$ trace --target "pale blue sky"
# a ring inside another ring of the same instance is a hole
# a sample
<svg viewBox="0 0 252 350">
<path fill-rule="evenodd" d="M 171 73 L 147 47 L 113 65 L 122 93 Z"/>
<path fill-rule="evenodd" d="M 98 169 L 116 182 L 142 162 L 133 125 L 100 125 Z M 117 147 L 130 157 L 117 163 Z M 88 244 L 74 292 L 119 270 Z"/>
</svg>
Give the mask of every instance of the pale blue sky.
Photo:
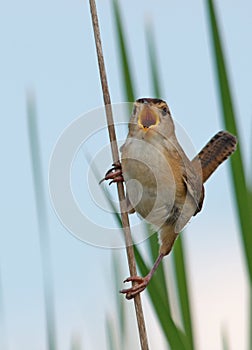
<svg viewBox="0 0 252 350">
<path fill-rule="evenodd" d="M 1 2 L 0 9 L 1 74 L 0 88 L 2 97 L 0 107 L 3 124 L 1 130 L 1 148 L 3 157 L 2 178 L 2 227 L 0 241 L 0 263 L 8 350 L 30 349 L 45 350 L 44 317 L 41 264 L 26 120 L 26 89 L 35 89 L 43 162 L 44 178 L 47 178 L 50 155 L 57 139 L 64 129 L 78 116 L 100 106 L 102 99 L 89 10 L 88 1 L 26 1 Z M 138 97 L 153 95 L 150 85 L 144 27 L 148 19 L 153 25 L 162 76 L 163 96 L 170 106 L 174 117 L 187 131 L 197 149 L 201 148 L 212 135 L 222 127 L 217 96 L 205 1 L 130 1 L 120 1 L 127 34 L 127 42 L 131 57 L 131 66 L 135 76 Z M 206 186 L 206 199 L 203 212 L 193 220 L 186 233 L 190 270 L 192 296 L 195 306 L 195 323 L 199 325 L 198 338 L 199 349 L 220 349 L 220 325 L 225 327 L 235 349 L 244 349 L 245 339 L 246 282 L 227 164 L 221 167 Z M 76 239 L 65 230 L 58 220 L 47 196 L 50 225 L 50 237 L 57 322 L 58 342 L 61 350 L 69 349 L 69 341 L 74 334 L 80 337 L 84 348 L 91 349 L 105 348 L 105 333 L 104 326 L 107 313 L 114 309 L 115 304 L 108 288 L 113 273 L 110 250 L 90 246 Z M 252 23 L 251 19 L 252 5 L 250 1 L 231 1 L 223 0 L 217 6 L 235 103 L 242 138 L 241 143 L 245 153 L 247 169 L 251 169 L 251 88 L 252 75 L 251 70 L 252 54 L 251 41 Z M 124 102 L 111 3 L 107 0 L 97 1 L 112 102 Z M 157 337 L 151 335 L 151 344 L 158 350 L 164 349 L 157 339 L 159 334 L 156 330 Z M 96 209 L 99 222 L 107 223 L 107 217 L 102 210 Z M 147 305 L 147 325 L 151 330 L 153 317 Z M 124 251 L 118 251 L 122 264 L 126 264 Z M 84 161 L 79 166 L 85 174 L 88 169 Z M 88 197 L 87 185 L 84 180 L 82 185 Z M 106 167 L 110 166 L 111 160 L 108 154 Z M 122 280 L 128 273 L 125 265 Z M 101 147 L 106 143 L 105 139 L 100 141 Z"/>
</svg>

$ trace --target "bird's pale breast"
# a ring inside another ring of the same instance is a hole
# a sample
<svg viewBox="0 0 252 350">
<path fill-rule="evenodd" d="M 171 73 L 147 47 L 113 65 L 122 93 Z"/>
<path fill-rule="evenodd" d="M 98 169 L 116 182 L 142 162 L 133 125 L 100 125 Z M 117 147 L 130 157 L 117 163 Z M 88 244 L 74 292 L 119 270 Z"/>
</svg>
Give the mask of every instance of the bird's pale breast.
<svg viewBox="0 0 252 350">
<path fill-rule="evenodd" d="M 122 149 L 122 166 L 127 192 L 127 196 L 131 204 L 140 215 L 152 224 L 160 227 L 167 219 L 174 206 L 176 195 L 176 184 L 174 177 L 173 170 L 167 158 L 165 150 L 141 139 L 128 139 Z"/>
</svg>

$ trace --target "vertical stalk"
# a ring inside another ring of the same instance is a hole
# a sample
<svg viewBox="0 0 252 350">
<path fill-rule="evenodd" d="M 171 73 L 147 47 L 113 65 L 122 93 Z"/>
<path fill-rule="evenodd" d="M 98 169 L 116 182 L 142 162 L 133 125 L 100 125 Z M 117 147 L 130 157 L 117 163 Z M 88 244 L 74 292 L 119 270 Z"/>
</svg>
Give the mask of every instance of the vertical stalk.
<svg viewBox="0 0 252 350">
<path fill-rule="evenodd" d="M 90 0 L 90 7 L 92 19 L 98 62 L 104 102 L 106 113 L 107 123 L 112 155 L 113 163 L 117 163 L 119 160 L 119 155 L 115 131 L 110 97 L 108 85 L 103 54 L 98 19 L 95 0 Z M 124 189 L 123 185 L 120 181 L 117 185 L 118 195 L 120 204 L 120 208 L 122 223 L 125 239 L 130 275 L 132 276 L 137 274 L 131 233 L 126 205 Z M 147 336 L 143 312 L 140 295 L 139 293 L 134 299 L 134 302 L 137 320 L 140 340 L 142 350 L 148 350 L 148 345 Z"/>
</svg>

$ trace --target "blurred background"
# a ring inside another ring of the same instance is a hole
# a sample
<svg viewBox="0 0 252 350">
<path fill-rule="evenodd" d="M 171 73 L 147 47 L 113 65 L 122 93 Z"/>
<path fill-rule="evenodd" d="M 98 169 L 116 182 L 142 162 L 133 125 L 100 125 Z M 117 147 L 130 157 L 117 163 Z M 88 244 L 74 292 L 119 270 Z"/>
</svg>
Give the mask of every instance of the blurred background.
<svg viewBox="0 0 252 350">
<path fill-rule="evenodd" d="M 1 95 L 2 205 L 0 247 L 0 348 L 9 350 L 28 349 L 49 350 L 46 323 L 45 289 L 51 301 L 52 338 L 57 349 L 109 349 L 106 326 L 108 318 L 116 328 L 118 291 L 122 286 L 122 281 L 128 274 L 126 255 L 123 249 L 108 249 L 90 245 L 76 238 L 66 230 L 57 217 L 50 201 L 48 186 L 48 166 L 54 145 L 64 129 L 78 117 L 102 106 L 102 96 L 88 1 L 26 1 L 2 2 L 0 6 L 1 78 Z M 210 137 L 223 127 L 214 64 L 206 1 L 120 1 L 119 2 L 136 97 L 155 97 L 151 81 L 146 40 L 146 26 L 152 27 L 163 99 L 169 104 L 175 120 L 185 128 L 196 150 L 200 150 Z M 227 336 L 231 349 L 246 349 L 248 345 L 249 295 L 246 269 L 228 161 L 211 178 L 206 186 L 206 197 L 203 210 L 189 225 L 184 235 L 188 276 L 192 306 L 192 316 L 195 329 L 196 349 L 222 349 L 222 333 Z M 239 143 L 243 153 L 246 173 L 251 173 L 251 79 L 252 48 L 251 43 L 252 24 L 251 17 L 252 5 L 250 1 L 231 2 L 224 0 L 215 4 L 227 66 L 240 136 Z M 112 1 L 97 1 L 97 6 L 112 103 L 126 102 L 115 20 Z M 143 292 L 143 301 L 151 349 L 165 350 L 167 346 L 146 291 Z M 74 169 L 79 176 L 73 177 L 73 188 L 83 194 L 82 210 L 88 213 L 92 200 L 86 174 L 89 170 L 89 165 L 84 154 L 75 160 Z M 132 302 L 126 302 L 129 337 L 127 345 L 135 349 L 139 348 Z M 113 216 L 97 205 L 91 220 L 99 219 L 99 225 L 116 225 Z M 31 141 L 27 113 L 37 115 L 38 135 Z M 40 227 L 36 209 L 36 195 L 42 202 L 39 212 L 43 211 L 44 227 Z M 100 170 L 102 175 L 112 163 L 109 151 Z M 97 149 L 109 143 L 105 132 L 96 144 Z M 44 186 L 43 195 L 34 186 L 34 174 Z M 121 267 L 119 282 L 115 280 L 114 265 L 116 260 Z M 92 160 L 94 147 L 91 141 L 87 149 Z M 87 223 L 86 230 L 92 232 L 95 226 Z M 127 132 L 126 128 L 119 133 L 122 140 Z M 105 119 L 101 112 L 100 124 L 104 127 Z M 40 152 L 36 154 L 36 141 L 39 141 Z M 168 271 L 170 258 L 164 259 Z"/>
</svg>

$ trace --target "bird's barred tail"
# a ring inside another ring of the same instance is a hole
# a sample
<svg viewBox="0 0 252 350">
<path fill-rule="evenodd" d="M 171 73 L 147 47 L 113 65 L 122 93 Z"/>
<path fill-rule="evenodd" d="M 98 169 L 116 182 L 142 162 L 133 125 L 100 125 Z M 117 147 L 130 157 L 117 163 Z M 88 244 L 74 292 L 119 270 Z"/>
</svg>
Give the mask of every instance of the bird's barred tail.
<svg viewBox="0 0 252 350">
<path fill-rule="evenodd" d="M 223 161 L 224 161 L 236 150 L 237 142 L 237 138 L 228 132 L 226 131 L 220 131 L 212 138 L 210 140 L 192 161 L 195 165 L 200 160 L 202 171 L 202 179 L 203 183 L 206 182 L 211 175 Z"/>
</svg>

